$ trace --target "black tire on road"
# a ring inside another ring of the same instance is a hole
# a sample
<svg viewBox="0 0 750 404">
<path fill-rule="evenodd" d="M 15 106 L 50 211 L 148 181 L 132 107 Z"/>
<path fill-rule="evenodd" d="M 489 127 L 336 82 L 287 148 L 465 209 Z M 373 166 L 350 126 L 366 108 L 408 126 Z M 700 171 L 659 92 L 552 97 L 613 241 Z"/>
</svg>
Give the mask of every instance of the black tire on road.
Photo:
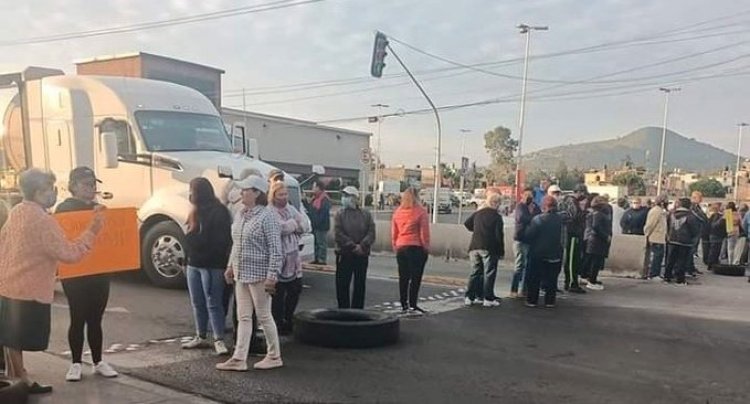
<svg viewBox="0 0 750 404">
<path fill-rule="evenodd" d="M 736 277 L 744 276 L 746 268 L 742 265 L 729 265 L 721 264 L 719 265 L 712 266 L 712 269 L 715 274 L 729 276 L 738 276 Z"/>
<path fill-rule="evenodd" d="M 142 268 L 152 284 L 161 288 L 178 289 L 186 287 L 186 278 L 183 270 L 172 276 L 167 276 L 159 272 L 155 266 L 152 259 L 152 250 L 161 238 L 166 237 L 166 240 L 174 240 L 177 244 L 184 254 L 185 260 L 180 264 L 185 269 L 187 254 L 185 250 L 186 246 L 184 234 L 182 230 L 176 223 L 169 221 L 165 221 L 156 224 L 149 229 L 144 236 L 141 248 L 141 260 Z"/>
<path fill-rule="evenodd" d="M 28 401 L 28 386 L 20 380 L 0 380 L 0 403 L 15 404 L 26 404 Z"/>
<path fill-rule="evenodd" d="M 379 312 L 355 309 L 318 309 L 296 313 L 294 321 L 294 337 L 300 342 L 312 345 L 333 348 L 370 348 L 394 344 L 398 341 L 400 329 L 398 317 Z"/>
</svg>

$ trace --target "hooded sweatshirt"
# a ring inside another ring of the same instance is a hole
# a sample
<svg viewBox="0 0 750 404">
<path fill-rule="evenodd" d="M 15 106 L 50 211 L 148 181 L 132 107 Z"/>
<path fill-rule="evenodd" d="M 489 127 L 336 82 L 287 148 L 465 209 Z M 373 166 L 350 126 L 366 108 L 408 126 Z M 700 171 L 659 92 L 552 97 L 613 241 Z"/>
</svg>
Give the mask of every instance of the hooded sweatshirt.
<svg viewBox="0 0 750 404">
<path fill-rule="evenodd" d="M 409 208 L 399 207 L 393 215 L 391 232 L 392 240 L 392 246 L 394 251 L 407 246 L 418 246 L 428 250 L 430 246 L 430 230 L 427 212 L 422 206 L 415 206 Z"/>
</svg>

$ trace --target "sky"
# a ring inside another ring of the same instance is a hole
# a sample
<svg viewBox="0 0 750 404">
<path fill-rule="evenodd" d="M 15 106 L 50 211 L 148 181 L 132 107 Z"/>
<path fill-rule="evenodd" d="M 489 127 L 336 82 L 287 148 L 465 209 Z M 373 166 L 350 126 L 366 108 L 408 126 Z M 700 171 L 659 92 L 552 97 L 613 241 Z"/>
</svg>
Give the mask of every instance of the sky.
<svg viewBox="0 0 750 404">
<path fill-rule="evenodd" d="M 388 104 L 383 113 L 405 112 L 381 121 L 382 161 L 389 165 L 431 165 L 435 158 L 436 128 L 434 115 L 409 113 L 429 106 L 392 55 L 387 56 L 384 78 L 368 77 L 374 33 L 378 29 L 392 38 L 391 46 L 421 82 L 437 107 L 493 100 L 503 101 L 472 107 L 442 111 L 442 161 L 459 162 L 464 137 L 466 156 L 481 165 L 488 161 L 482 134 L 497 126 L 506 126 L 517 136 L 525 38 L 516 27 L 518 23 L 549 26 L 549 31 L 532 32 L 525 134 L 522 143 L 523 151 L 617 137 L 644 126 L 661 126 L 664 112 L 664 95 L 657 89 L 662 86 L 682 87 L 670 99 L 668 127 L 679 133 L 733 152 L 737 149 L 737 122 L 750 121 L 750 5 L 734 0 L 460 0 L 326 0 L 287 8 L 134 32 L 33 44 L 17 44 L 25 39 L 127 25 L 280 2 L 276 0 L 164 0 L 116 0 L 96 2 L 81 0 L 31 0 L 0 3 L 0 24 L 5 34 L 0 41 L 0 72 L 28 65 L 61 68 L 73 74 L 75 61 L 96 56 L 145 51 L 225 69 L 223 106 L 242 108 L 244 87 L 247 110 L 302 119 L 373 133 L 373 146 L 377 147 L 377 126 L 361 118 L 379 113 L 373 104 Z M 483 64 L 477 72 L 414 51 L 402 43 L 463 65 Z M 749 141 L 741 153 L 750 154 Z"/>
</svg>

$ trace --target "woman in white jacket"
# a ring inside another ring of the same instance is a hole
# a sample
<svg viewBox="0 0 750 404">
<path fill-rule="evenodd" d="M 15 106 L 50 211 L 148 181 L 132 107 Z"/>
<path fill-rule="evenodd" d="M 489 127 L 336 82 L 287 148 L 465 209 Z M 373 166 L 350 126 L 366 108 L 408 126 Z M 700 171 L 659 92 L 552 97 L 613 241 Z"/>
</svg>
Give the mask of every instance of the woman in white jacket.
<svg viewBox="0 0 750 404">
<path fill-rule="evenodd" d="M 297 306 L 302 289 L 302 265 L 299 253 L 299 244 L 301 234 L 311 231 L 309 220 L 292 205 L 288 201 L 289 193 L 283 182 L 274 182 L 271 186 L 269 193 L 271 204 L 269 208 L 275 212 L 281 225 L 281 236 L 283 259 L 283 265 L 279 275 L 275 293 L 272 304 L 272 313 L 280 334 L 287 335 L 291 333 L 293 316 Z"/>
</svg>

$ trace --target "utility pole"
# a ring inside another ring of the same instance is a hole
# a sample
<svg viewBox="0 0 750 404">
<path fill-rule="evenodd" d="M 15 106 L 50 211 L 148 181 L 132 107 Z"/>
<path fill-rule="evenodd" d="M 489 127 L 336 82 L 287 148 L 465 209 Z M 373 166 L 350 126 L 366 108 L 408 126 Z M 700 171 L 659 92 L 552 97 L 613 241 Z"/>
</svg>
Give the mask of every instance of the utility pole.
<svg viewBox="0 0 750 404">
<path fill-rule="evenodd" d="M 379 185 L 382 180 L 381 171 L 381 157 L 382 153 L 381 134 L 381 122 L 383 119 L 382 109 L 390 107 L 390 106 L 386 104 L 379 103 L 370 106 L 378 108 L 377 125 L 377 143 L 376 166 L 374 174 L 373 197 L 374 204 L 379 204 L 381 191 L 379 189 Z M 377 209 L 373 209 L 374 212 L 377 212 Z M 375 190 L 377 186 L 377 193 Z"/>
<path fill-rule="evenodd" d="M 519 126 L 518 151 L 516 164 L 515 187 L 515 198 L 516 200 L 520 197 L 521 181 L 522 145 L 524 132 L 525 118 L 525 110 L 528 76 L 531 31 L 547 31 L 549 26 L 531 26 L 524 24 L 519 24 L 517 27 L 522 35 L 526 35 L 525 42 L 524 69 L 523 73 L 521 99 L 521 103 L 519 115 Z"/>
<path fill-rule="evenodd" d="M 662 87 L 658 89 L 665 94 L 664 112 L 663 123 L 663 129 L 661 141 L 660 155 L 659 164 L 657 184 L 657 196 L 661 195 L 662 191 L 663 174 L 665 151 L 666 141 L 667 125 L 668 113 L 669 97 L 672 92 L 677 92 L 681 90 L 679 87 L 667 88 Z"/>
<path fill-rule="evenodd" d="M 466 158 L 465 153 L 466 134 L 471 132 L 471 130 L 465 129 L 459 129 L 460 133 L 462 134 L 461 159 L 460 191 L 458 213 L 458 224 L 462 224 L 462 217 L 464 201 L 464 191 L 466 171 L 468 168 L 468 158 Z"/>
<path fill-rule="evenodd" d="M 741 150 L 742 140 L 743 128 L 750 124 L 742 122 L 737 124 L 738 128 L 738 136 L 737 157 L 735 173 L 734 184 L 734 198 L 736 203 L 739 203 L 740 199 L 739 194 L 739 175 L 741 159 Z"/>
</svg>

